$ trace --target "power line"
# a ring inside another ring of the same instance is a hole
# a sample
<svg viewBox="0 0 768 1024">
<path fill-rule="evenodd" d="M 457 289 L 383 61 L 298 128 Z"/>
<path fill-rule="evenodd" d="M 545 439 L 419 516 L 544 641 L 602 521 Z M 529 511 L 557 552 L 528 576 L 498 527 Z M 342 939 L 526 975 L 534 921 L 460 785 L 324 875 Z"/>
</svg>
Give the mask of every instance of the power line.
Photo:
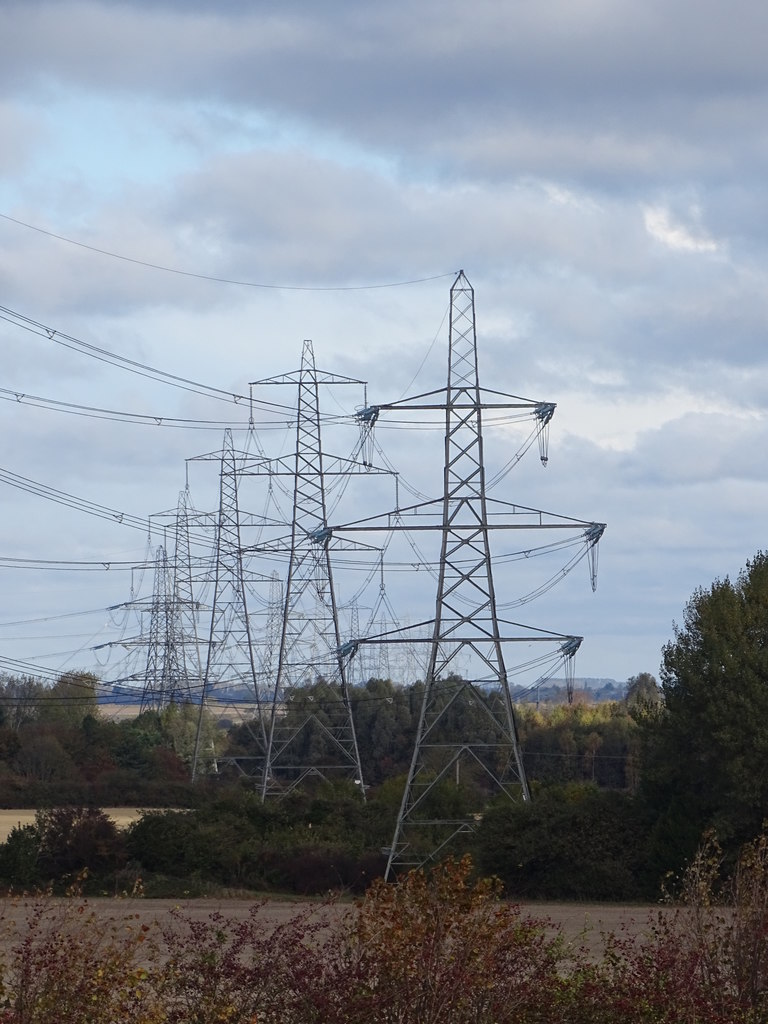
<svg viewBox="0 0 768 1024">
<path fill-rule="evenodd" d="M 254 398 L 252 393 L 248 396 L 225 390 L 165 371 L 80 339 L 36 320 L 10 308 L 0 305 L 0 319 L 63 347 L 146 378 L 175 387 L 181 390 L 241 406 L 246 404 L 251 419 L 254 409 L 281 417 L 280 424 L 272 424 L 282 430 L 287 416 L 290 426 L 295 422 L 295 410 L 290 406 L 277 402 Z M 89 411 L 94 415 L 101 413 L 117 418 L 123 416 L 156 423 L 160 419 L 172 420 L 172 418 L 116 412 L 72 404 L 71 408 L 81 408 Z M 8 400 L 22 401 L 26 398 L 40 404 L 46 403 L 64 408 L 70 404 L 3 389 L 1 396 Z M 354 421 L 352 414 L 336 415 L 321 417 L 325 423 L 344 423 Z M 185 425 L 189 422 L 216 425 L 216 421 L 194 421 L 174 420 L 174 424 Z"/>
<path fill-rule="evenodd" d="M 149 562 L 103 559 L 99 560 L 70 560 L 25 558 L 10 556 L 0 555 L 0 567 L 6 568 L 31 569 L 50 571 L 108 571 L 143 569 L 152 567 L 153 563 Z"/>
<path fill-rule="evenodd" d="M 360 285 L 332 285 L 326 286 L 292 285 L 258 282 L 224 278 L 160 265 L 149 261 L 131 257 L 85 243 L 20 220 L 0 212 L 0 218 L 25 228 L 66 243 L 113 259 L 180 276 L 217 283 L 258 289 L 271 290 L 318 292 L 335 292 L 373 290 L 401 287 L 430 282 L 453 276 L 455 272 L 449 272 L 408 280 Z"/>
<path fill-rule="evenodd" d="M 103 519 L 114 520 L 121 524 L 145 531 L 149 529 L 151 525 L 150 520 L 135 516 L 100 505 L 56 489 L 49 486 L 0 468 L 0 482 L 27 492 Z"/>
<path fill-rule="evenodd" d="M 60 345 L 114 366 L 118 366 L 138 375 L 174 386 L 182 390 L 188 391 L 236 404 L 249 403 L 249 398 L 188 379 L 179 375 L 169 373 L 89 343 L 34 320 L 5 306 L 0 306 L 0 318 L 14 325 Z M 282 410 L 286 408 L 273 403 L 260 403 L 261 406 L 271 405 L 275 408 Z"/>
<path fill-rule="evenodd" d="M 42 623 L 55 621 L 106 612 L 111 612 L 131 606 L 129 601 L 118 604 L 104 608 L 89 609 L 46 616 L 41 616 L 0 623 L 0 629 L 4 628 L 8 628 L 35 623 Z"/>
<path fill-rule="evenodd" d="M 89 418 L 153 426 L 192 429 L 214 429 L 218 430 L 226 428 L 248 430 L 255 425 L 262 429 L 284 429 L 284 423 L 235 423 L 231 421 L 207 420 L 138 413 L 94 407 L 52 399 L 7 389 L 0 388 L 0 400 Z"/>
</svg>

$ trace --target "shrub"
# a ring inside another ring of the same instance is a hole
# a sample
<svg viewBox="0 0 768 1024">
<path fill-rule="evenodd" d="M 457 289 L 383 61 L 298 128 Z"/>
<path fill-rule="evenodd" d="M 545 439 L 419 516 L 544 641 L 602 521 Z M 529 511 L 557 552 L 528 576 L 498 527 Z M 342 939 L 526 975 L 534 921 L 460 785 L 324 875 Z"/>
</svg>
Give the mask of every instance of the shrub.
<svg viewBox="0 0 768 1024">
<path fill-rule="evenodd" d="M 710 838 L 682 879 L 679 895 L 686 903 L 659 911 L 642 937 L 607 936 L 605 954 L 593 961 L 565 947 L 546 922 L 522 916 L 518 907 L 501 900 L 498 880 L 473 878 L 470 860 L 448 861 L 428 873 L 414 870 L 394 884 L 374 883 L 356 908 L 325 904 L 293 912 L 283 925 L 262 914 L 263 905 L 254 906 L 244 920 L 214 912 L 202 917 L 177 909 L 152 929 L 131 912 L 97 913 L 82 899 L 55 900 L 46 895 L 20 905 L 24 920 L 0 964 L 0 1020 L 7 1024 L 270 1024 L 644 1024 L 765 1024 L 768 1012 L 768 838 L 762 836 L 746 849 L 730 882 L 721 883 L 721 856 Z"/>
<path fill-rule="evenodd" d="M 78 899 L 60 901 L 41 896 L 22 904 L 24 922 L 10 953 L 3 963 L 1 991 L 8 1009 L 2 1020 L 14 1024 L 112 1024 L 116 1021 L 148 1023 L 162 1018 L 154 1017 L 151 1007 L 154 996 L 148 984 L 149 974 L 140 962 L 149 929 L 132 914 L 105 917 L 92 911 L 87 903 Z"/>
<path fill-rule="evenodd" d="M 500 901 L 500 884 L 494 880 L 471 881 L 471 862 L 467 856 L 459 861 L 448 860 L 430 873 L 414 870 L 392 886 L 378 879 L 368 891 L 344 938 L 338 962 L 342 968 L 333 983 L 342 1004 L 337 1021 L 351 1020 L 375 1024 L 393 1021 L 411 1024 L 490 1022 L 547 1020 L 546 1013 L 554 1007 L 560 986 L 561 941 L 547 935 L 545 922 L 522 916 L 518 906 Z"/>
<path fill-rule="evenodd" d="M 523 804 L 499 803 L 486 812 L 479 828 L 476 843 L 478 862 L 483 873 L 498 875 L 509 891 L 519 898 L 598 900 L 626 900 L 658 895 L 659 881 L 648 874 L 645 855 L 648 824 L 638 803 L 626 794 L 601 790 L 593 785 L 575 785 L 543 789 L 534 801 Z"/>
<path fill-rule="evenodd" d="M 5 843 L 0 844 L 0 879 L 10 887 L 22 891 L 34 888 L 41 880 L 39 859 L 40 855 L 40 836 L 34 825 L 17 825 L 12 828 Z"/>
<path fill-rule="evenodd" d="M 304 1000 L 303 993 L 316 990 L 315 979 L 321 972 L 322 943 L 318 937 L 329 925 L 329 919 L 322 911 L 306 910 L 293 916 L 286 924 L 266 925 L 260 913 L 262 905 L 255 905 L 245 920 L 232 920 L 215 911 L 202 920 L 176 909 L 160 927 L 162 939 L 162 959 L 151 975 L 155 1002 L 162 1008 L 162 1024 L 251 1024 L 256 1021 L 299 1022 L 305 1018 L 296 1015 L 296 1009 Z"/>
<path fill-rule="evenodd" d="M 113 871 L 125 861 L 124 840 L 114 821 L 101 809 L 90 807 L 57 807 L 36 813 L 35 827 L 40 840 L 40 871 L 43 877 L 54 881 L 75 875 L 85 869 L 97 875 Z"/>
</svg>

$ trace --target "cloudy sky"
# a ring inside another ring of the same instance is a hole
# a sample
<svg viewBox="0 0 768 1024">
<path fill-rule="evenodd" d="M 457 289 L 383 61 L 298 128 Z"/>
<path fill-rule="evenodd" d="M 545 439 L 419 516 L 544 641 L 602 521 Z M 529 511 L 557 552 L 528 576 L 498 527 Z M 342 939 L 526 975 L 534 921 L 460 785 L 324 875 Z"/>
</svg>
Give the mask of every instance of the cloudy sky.
<svg viewBox="0 0 768 1024">
<path fill-rule="evenodd" d="M 97 664 L 106 675 L 120 671 L 103 643 L 137 634 L 129 601 L 151 599 L 153 571 L 134 569 L 164 541 L 154 514 L 174 507 L 187 478 L 198 509 L 216 504 L 216 463 L 184 461 L 220 449 L 225 424 L 244 443 L 249 382 L 296 369 L 308 337 L 320 368 L 368 382 L 368 389 L 330 389 L 328 415 L 444 385 L 448 294 L 456 271 L 464 269 L 476 292 L 481 382 L 511 393 L 557 403 L 546 470 L 532 452 L 493 492 L 499 498 L 607 525 L 595 595 L 583 561 L 557 588 L 513 615 L 519 621 L 584 638 L 576 674 L 617 679 L 658 669 L 661 651 L 694 588 L 738 571 L 765 542 L 768 284 L 768 72 L 764 55 L 768 7 L 754 0 L 577 0 L 353 3 L 6 0 L 0 11 L 0 343 L 2 347 L 0 667 L 38 666 L 45 672 Z M 382 425 L 377 437 L 402 475 L 420 493 L 439 494 L 442 453 L 439 431 L 415 433 Z M 267 455 L 290 449 L 289 413 L 255 410 L 259 442 Z M 431 617 L 434 593 L 424 572 L 419 587 L 390 586 L 402 618 Z M 511 564 L 499 572 L 501 599 L 511 607 L 528 580 Z M 491 430 L 488 455 L 502 465 L 517 443 L 511 427 Z M 352 450 L 354 429 L 341 425 L 329 448 Z M 97 419 L 87 407 L 131 414 Z M 220 391 L 178 386 L 180 377 Z"/>
</svg>

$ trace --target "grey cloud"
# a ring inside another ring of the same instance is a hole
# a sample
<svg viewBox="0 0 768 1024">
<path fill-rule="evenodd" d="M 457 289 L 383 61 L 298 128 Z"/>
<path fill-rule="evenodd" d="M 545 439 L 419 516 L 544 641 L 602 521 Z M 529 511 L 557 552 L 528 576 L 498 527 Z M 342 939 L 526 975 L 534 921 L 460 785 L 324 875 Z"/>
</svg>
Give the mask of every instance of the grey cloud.
<svg viewBox="0 0 768 1024">
<path fill-rule="evenodd" d="M 41 131 L 37 119 L 20 110 L 10 101 L 4 102 L 0 101 L 0 135 L 3 139 L 3 145 L 0 149 L 0 183 L 4 177 L 23 172 L 32 154 L 41 141 Z"/>
<path fill-rule="evenodd" d="M 717 479 L 721 485 L 726 481 L 763 481 L 766 476 L 766 459 L 764 453 L 768 451 L 768 421 L 764 418 L 742 418 L 714 413 L 689 413 L 679 419 L 665 424 L 662 428 L 642 435 L 631 457 L 631 465 L 627 466 L 628 480 L 642 478 L 648 486 L 663 486 L 684 487 Z"/>
<path fill-rule="evenodd" d="M 407 149 L 409 163 L 449 175 L 462 169 L 483 178 L 555 171 L 616 189 L 691 170 L 706 156 L 709 176 L 751 158 L 765 162 L 766 69 L 761 45 L 767 20 L 762 6 L 745 0 L 727 10 L 717 3 L 628 3 L 574 8 L 573 4 L 501 5 L 488 1 L 468 7 L 462 4 L 274 6 L 242 15 L 240 6 L 201 10 L 169 5 L 153 8 L 91 4 L 30 5 L 12 12 L 3 55 L 9 89 L 57 78 L 96 90 L 136 90 L 194 102 L 217 101 L 296 120 L 359 140 L 373 150 L 396 155 Z M 38 60 L 31 65 L 26 56 L 33 39 Z M 746 109 L 751 113 L 749 134 L 742 129 Z"/>
<path fill-rule="evenodd" d="M 626 385 L 645 391 L 676 386 L 699 386 L 709 367 L 762 367 L 768 308 L 759 267 L 762 250 L 723 255 L 673 252 L 647 234 L 640 204 L 623 204 L 532 182 L 490 187 L 424 187 L 361 168 L 351 168 L 295 150 L 242 153 L 218 157 L 159 189 L 129 187 L 113 202 L 94 209 L 89 230 L 76 223 L 70 233 L 89 244 L 161 265 L 224 278 L 279 284 L 352 284 L 398 280 L 465 268 L 479 291 L 480 332 L 488 339 L 488 361 L 506 359 L 510 341 L 517 341 L 524 376 L 537 391 L 549 377 L 613 376 L 606 395 Z M 244 289 L 230 290 L 99 256 L 4 223 L 0 229 L 12 245 L 0 258 L 6 293 L 38 307 L 42 280 L 46 302 L 78 313 L 100 309 L 114 313 L 187 304 L 210 310 L 251 301 Z M 482 319 L 483 309 L 506 308 L 508 322 L 501 333 Z M 736 394 L 744 385 L 733 373 L 722 382 Z M 25 270 L 29 260 L 37 267 L 34 279 Z M 20 218 L 36 219 L 31 206 Z"/>
</svg>

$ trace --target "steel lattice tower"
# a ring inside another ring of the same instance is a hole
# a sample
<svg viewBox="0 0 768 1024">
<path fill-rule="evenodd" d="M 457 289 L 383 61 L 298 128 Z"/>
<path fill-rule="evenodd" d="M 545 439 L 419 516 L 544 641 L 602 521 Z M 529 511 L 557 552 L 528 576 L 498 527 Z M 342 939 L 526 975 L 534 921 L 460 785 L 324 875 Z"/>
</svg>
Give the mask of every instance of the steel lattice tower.
<svg viewBox="0 0 768 1024">
<path fill-rule="evenodd" d="M 297 384 L 296 450 L 290 472 L 293 478 L 293 503 L 287 574 L 284 585 L 281 631 L 277 654 L 277 665 L 266 739 L 266 764 L 261 787 L 262 799 L 289 791 L 311 774 L 330 779 L 340 773 L 356 782 L 364 799 L 365 790 L 349 694 L 344 648 L 341 639 L 332 568 L 325 490 L 325 457 L 321 440 L 319 384 L 363 383 L 316 370 L 312 342 L 304 340 L 300 371 L 254 384 Z M 325 683 L 322 712 L 308 705 L 287 713 L 286 692 L 291 686 Z M 308 732 L 318 736 L 314 757 L 304 748 Z M 259 467 L 251 472 L 285 472 L 279 467 Z M 348 464 L 340 469 L 343 475 L 355 470 Z"/>
<path fill-rule="evenodd" d="M 189 701 L 189 687 L 184 664 L 182 633 L 172 571 L 169 564 L 165 548 L 161 544 L 156 551 L 153 594 L 150 616 L 147 661 L 141 703 L 141 711 L 149 709 L 160 710 L 170 704 Z"/>
<path fill-rule="evenodd" d="M 267 749 L 267 736 L 263 711 L 265 695 L 260 686 L 248 611 L 247 589 L 241 535 L 241 523 L 238 493 L 239 466 L 236 458 L 231 430 L 226 429 L 220 459 L 220 482 L 219 505 L 216 527 L 215 558 L 210 630 L 200 705 L 200 713 L 192 776 L 194 781 L 198 768 L 200 728 L 206 703 L 215 685 L 246 685 L 255 695 L 257 712 L 252 731 L 257 743 L 257 770 L 263 770 Z"/>
<path fill-rule="evenodd" d="M 200 700 L 202 692 L 202 673 L 198 617 L 199 605 L 194 595 L 190 538 L 190 516 L 191 502 L 188 487 L 179 493 L 175 523 L 174 592 L 181 637 L 179 656 L 187 691 L 187 699 Z"/>
<path fill-rule="evenodd" d="M 441 551 L 433 634 L 414 751 L 388 865 L 423 862 L 423 851 L 411 852 L 408 835 L 416 828 L 429 827 L 431 816 L 421 819 L 419 811 L 437 784 L 458 766 L 459 759 L 468 756 L 494 775 L 497 786 L 508 793 L 518 791 L 524 801 L 530 798 L 509 686 L 496 604 L 489 539 L 482 429 L 482 407 L 478 373 L 474 293 L 462 271 L 451 289 L 448 378 L 445 411 L 446 418 Z M 480 703 L 490 718 L 498 749 L 496 763 L 489 765 L 469 736 L 462 742 L 448 742 L 438 733 L 441 720 L 463 696 Z M 489 701 L 486 689 L 466 680 L 447 687 L 442 683 L 459 654 L 468 645 L 485 665 L 496 700 Z M 438 851 L 459 832 L 471 831 L 473 826 L 463 820 L 441 823 L 444 833 L 438 840 Z"/>
<path fill-rule="evenodd" d="M 441 540 L 434 620 L 429 623 L 361 639 L 360 643 L 427 643 L 429 647 L 423 697 L 412 759 L 387 863 L 387 878 L 399 868 L 419 866 L 437 857 L 456 837 L 474 832 L 480 815 L 463 811 L 454 801 L 462 768 L 479 793 L 502 794 L 511 799 L 530 799 L 522 758 L 505 656 L 508 644 L 553 644 L 556 657 L 570 666 L 582 638 L 536 629 L 498 617 L 489 535 L 496 530 L 579 530 L 588 555 L 602 536 L 604 524 L 588 523 L 488 498 L 483 447 L 483 411 L 513 410 L 533 418 L 537 435 L 543 441 L 555 406 L 480 388 L 478 370 L 474 293 L 462 270 L 451 288 L 447 388 L 390 404 L 368 407 L 358 414 L 364 432 L 369 432 L 382 410 L 442 410 L 445 417 L 443 495 L 438 501 L 428 501 L 381 516 L 333 528 L 337 532 L 381 530 L 439 532 Z M 542 462 L 546 464 L 546 444 L 540 448 Z M 431 636 L 419 635 L 425 627 L 431 627 Z"/>
</svg>

